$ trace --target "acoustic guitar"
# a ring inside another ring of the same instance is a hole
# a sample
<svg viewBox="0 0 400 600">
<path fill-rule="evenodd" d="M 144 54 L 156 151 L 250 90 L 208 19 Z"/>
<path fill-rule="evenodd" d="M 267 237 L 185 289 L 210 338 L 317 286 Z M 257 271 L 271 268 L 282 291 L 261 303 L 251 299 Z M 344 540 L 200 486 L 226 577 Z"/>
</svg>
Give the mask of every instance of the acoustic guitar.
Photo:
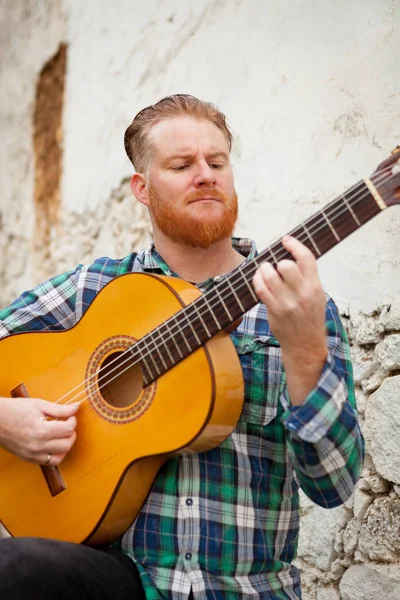
<svg viewBox="0 0 400 600">
<path fill-rule="evenodd" d="M 123 534 L 139 512 L 161 465 L 173 455 L 205 451 L 221 443 L 234 429 L 241 413 L 243 402 L 243 379 L 238 356 L 226 330 L 236 320 L 259 301 L 250 282 L 258 266 L 264 261 L 276 262 L 291 256 L 278 241 L 223 279 L 204 295 L 196 287 L 180 279 L 149 274 L 127 274 L 113 280 L 103 288 L 78 324 L 66 331 L 15 334 L 0 341 L 0 396 L 13 397 L 32 396 L 60 403 L 80 402 L 76 443 L 59 466 L 41 466 L 25 462 L 4 450 L 0 450 L 0 518 L 5 528 L 14 536 L 39 536 L 92 545 L 104 544 Z M 400 203 L 400 148 L 382 163 L 371 177 L 358 183 L 289 233 L 302 241 L 318 258 L 387 207 Z"/>
</svg>

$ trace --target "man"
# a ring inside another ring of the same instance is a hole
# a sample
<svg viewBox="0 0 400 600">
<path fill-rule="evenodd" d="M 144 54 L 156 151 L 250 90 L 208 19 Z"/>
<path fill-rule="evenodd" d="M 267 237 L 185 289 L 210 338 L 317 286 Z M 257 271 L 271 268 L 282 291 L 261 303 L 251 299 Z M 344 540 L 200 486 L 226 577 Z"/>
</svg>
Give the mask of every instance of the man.
<svg viewBox="0 0 400 600">
<path fill-rule="evenodd" d="M 218 447 L 200 454 L 171 459 L 159 471 L 151 491 L 133 525 L 113 547 L 100 550 L 48 540 L 10 539 L 0 542 L 0 590 L 2 598 L 135 598 L 184 600 L 190 596 L 196 599 L 238 599 L 293 600 L 301 597 L 299 571 L 291 564 L 296 554 L 299 523 L 299 485 L 312 500 L 324 507 L 338 506 L 350 496 L 361 469 L 364 443 L 356 420 L 349 350 L 335 304 L 322 291 L 313 254 L 296 239 L 287 237 L 282 241 L 295 260 L 281 260 L 276 269 L 264 262 L 254 277 L 254 288 L 261 302 L 248 312 L 231 336 L 240 358 L 245 381 L 244 410 L 234 433 Z M 237 200 L 229 156 L 232 139 L 223 114 L 210 104 L 184 94 L 165 98 L 140 112 L 125 133 L 125 148 L 136 170 L 131 185 L 137 200 L 149 208 L 154 232 L 154 245 L 120 260 L 100 259 L 92 265 L 58 277 L 25 294 L 0 314 L 2 337 L 19 331 L 61 329 L 73 326 L 89 306 L 98 290 L 118 274 L 139 271 L 176 276 L 195 283 L 204 292 L 257 253 L 252 242 L 231 238 L 237 215 Z M 77 406 L 58 406 L 40 399 L 9 400 L 0 399 L 0 443 L 12 453 L 38 464 L 58 465 L 75 441 Z"/>
</svg>

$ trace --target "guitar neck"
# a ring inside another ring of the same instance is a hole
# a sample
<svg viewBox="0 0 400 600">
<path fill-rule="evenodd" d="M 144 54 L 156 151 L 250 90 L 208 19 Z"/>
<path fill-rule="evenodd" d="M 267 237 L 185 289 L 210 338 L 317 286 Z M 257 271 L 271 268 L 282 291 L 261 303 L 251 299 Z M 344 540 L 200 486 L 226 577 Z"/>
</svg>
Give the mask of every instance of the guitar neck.
<svg viewBox="0 0 400 600">
<path fill-rule="evenodd" d="M 281 259 L 292 258 L 279 240 L 254 258 L 246 262 L 210 290 L 137 342 L 132 348 L 132 352 L 141 362 L 145 386 L 150 383 L 205 343 L 216 334 L 230 325 L 259 301 L 252 287 L 252 279 L 261 262 L 268 261 L 275 266 Z M 324 254 L 387 207 L 377 192 L 372 180 L 362 180 L 345 193 L 331 202 L 288 234 L 301 241 L 318 258 Z"/>
</svg>

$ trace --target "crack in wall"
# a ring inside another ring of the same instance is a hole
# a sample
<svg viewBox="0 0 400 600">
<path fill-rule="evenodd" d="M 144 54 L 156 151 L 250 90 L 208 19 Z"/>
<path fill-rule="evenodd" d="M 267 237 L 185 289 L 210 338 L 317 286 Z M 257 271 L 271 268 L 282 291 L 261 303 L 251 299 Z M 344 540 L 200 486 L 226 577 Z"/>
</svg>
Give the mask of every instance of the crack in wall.
<svg viewBox="0 0 400 600">
<path fill-rule="evenodd" d="M 62 43 L 57 52 L 44 66 L 40 73 L 36 89 L 36 95 L 33 119 L 33 141 L 35 165 L 34 194 L 35 218 L 35 234 L 33 242 L 33 261 L 39 266 L 41 271 L 51 274 L 52 264 L 50 249 L 51 232 L 58 220 L 60 204 L 60 187 L 62 174 L 63 142 L 62 122 L 67 58 L 67 45 Z"/>
</svg>

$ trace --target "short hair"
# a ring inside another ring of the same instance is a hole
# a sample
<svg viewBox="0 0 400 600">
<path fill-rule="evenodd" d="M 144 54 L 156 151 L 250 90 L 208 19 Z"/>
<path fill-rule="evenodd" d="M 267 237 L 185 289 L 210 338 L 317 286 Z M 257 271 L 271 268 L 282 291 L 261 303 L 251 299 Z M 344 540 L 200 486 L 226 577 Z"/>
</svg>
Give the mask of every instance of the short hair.
<svg viewBox="0 0 400 600">
<path fill-rule="evenodd" d="M 226 137 L 230 151 L 231 151 L 233 136 L 227 124 L 225 115 L 215 106 L 212 103 L 203 101 L 191 95 L 183 94 L 175 94 L 163 98 L 158 102 L 143 109 L 137 114 L 130 125 L 125 132 L 124 139 L 125 150 L 136 171 L 139 172 L 145 172 L 149 163 L 151 151 L 151 146 L 149 138 L 149 132 L 152 126 L 165 119 L 183 115 L 187 115 L 200 119 L 207 119 L 219 128 Z"/>
</svg>

